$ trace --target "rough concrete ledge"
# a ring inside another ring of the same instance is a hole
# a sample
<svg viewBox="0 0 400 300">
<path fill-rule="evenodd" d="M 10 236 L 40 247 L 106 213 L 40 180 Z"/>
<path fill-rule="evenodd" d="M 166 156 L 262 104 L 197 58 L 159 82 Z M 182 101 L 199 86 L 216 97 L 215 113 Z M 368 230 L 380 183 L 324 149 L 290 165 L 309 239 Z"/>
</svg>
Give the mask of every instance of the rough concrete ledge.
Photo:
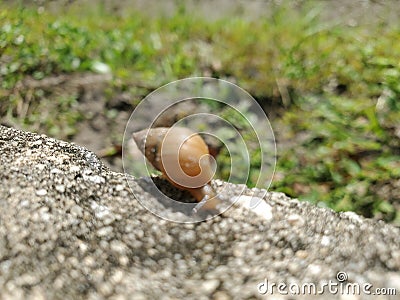
<svg viewBox="0 0 400 300">
<path fill-rule="evenodd" d="M 272 207 L 271 218 L 263 218 L 241 207 L 233 207 L 223 214 L 211 220 L 194 224 L 182 224 L 165 221 L 147 211 L 134 197 L 123 174 L 111 172 L 90 151 L 78 146 L 39 135 L 0 126 L 0 298 L 69 299 L 159 299 L 235 299 L 266 298 L 257 291 L 257 285 L 266 279 L 270 282 L 300 283 L 335 281 L 339 270 L 347 273 L 349 282 L 363 283 L 370 282 L 374 287 L 394 287 L 400 295 L 400 229 L 384 223 L 365 219 L 353 213 L 337 213 L 289 198 L 280 193 L 267 193 L 263 200 Z M 144 197 L 152 197 L 137 180 L 132 179 L 134 190 Z M 296 299 L 300 296 L 278 296 L 275 289 L 274 299 Z M 340 297 L 326 293 L 322 297 L 327 299 Z M 364 299 L 364 296 L 356 296 L 351 299 Z M 247 194 L 255 191 L 246 189 Z M 159 183 L 169 187 L 169 183 Z M 229 190 L 235 191 L 233 184 Z"/>
</svg>

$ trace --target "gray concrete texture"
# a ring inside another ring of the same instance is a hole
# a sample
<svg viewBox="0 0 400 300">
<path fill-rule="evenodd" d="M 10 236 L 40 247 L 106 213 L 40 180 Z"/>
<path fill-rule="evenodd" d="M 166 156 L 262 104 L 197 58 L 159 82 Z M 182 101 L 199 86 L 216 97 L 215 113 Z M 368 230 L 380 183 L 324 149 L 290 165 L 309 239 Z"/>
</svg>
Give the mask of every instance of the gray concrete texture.
<svg viewBox="0 0 400 300">
<path fill-rule="evenodd" d="M 268 192 L 263 199 L 271 208 L 271 216 L 267 219 L 237 205 L 211 220 L 193 224 L 183 224 L 166 221 L 147 211 L 133 195 L 124 174 L 112 172 L 102 164 L 94 154 L 82 147 L 36 134 L 0 126 L 0 299 L 203 299 L 250 299 L 267 297 L 258 292 L 257 285 L 262 282 L 311 283 L 337 282 L 336 276 L 339 271 L 347 272 L 348 282 L 363 284 L 369 282 L 375 287 L 397 288 L 397 296 L 390 298 L 399 300 L 400 286 L 400 229 L 380 221 L 369 220 L 352 213 L 338 213 L 287 197 L 280 193 Z M 139 179 L 130 178 L 133 189 L 138 197 L 151 198 L 152 194 L 147 191 Z M 173 194 L 188 197 L 160 179 L 158 184 Z M 281 296 L 276 291 L 270 299 L 309 299 L 309 296 Z M 326 292 L 317 298 L 332 299 L 349 299 Z M 233 194 L 243 188 L 232 184 L 229 189 Z M 244 193 L 249 195 L 263 191 L 246 189 Z M 355 295 L 351 299 L 373 299 L 363 295 Z M 219 182 L 219 186 L 225 186 L 229 183 Z M 377 299 L 389 299 L 386 295 Z"/>
</svg>

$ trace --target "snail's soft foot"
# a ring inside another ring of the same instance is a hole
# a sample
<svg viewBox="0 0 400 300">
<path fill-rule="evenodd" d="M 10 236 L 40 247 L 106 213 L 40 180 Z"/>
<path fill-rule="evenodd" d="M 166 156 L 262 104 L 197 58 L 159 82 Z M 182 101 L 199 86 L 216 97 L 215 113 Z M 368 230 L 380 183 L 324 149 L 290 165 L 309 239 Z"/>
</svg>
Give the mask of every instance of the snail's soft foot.
<svg viewBox="0 0 400 300">
<path fill-rule="evenodd" d="M 200 213 L 214 213 L 220 210 L 222 206 L 222 202 L 220 198 L 215 196 L 211 198 L 207 195 L 202 198 L 202 199 L 192 210 L 192 215 L 194 215 Z"/>
<path fill-rule="evenodd" d="M 205 196 L 204 196 L 200 202 L 196 204 L 196 205 L 192 210 L 192 215 L 196 214 L 201 210 L 202 210 L 203 207 L 209 199 L 209 196 L 207 195 Z"/>
</svg>

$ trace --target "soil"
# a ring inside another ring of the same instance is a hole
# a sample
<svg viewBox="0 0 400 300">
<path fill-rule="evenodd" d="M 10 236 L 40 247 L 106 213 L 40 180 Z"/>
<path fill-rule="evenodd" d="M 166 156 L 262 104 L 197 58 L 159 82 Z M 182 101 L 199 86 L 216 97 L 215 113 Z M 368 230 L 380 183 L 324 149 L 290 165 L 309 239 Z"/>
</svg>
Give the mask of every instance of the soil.
<svg viewBox="0 0 400 300">
<path fill-rule="evenodd" d="M 31 87 L 54 88 L 66 94 L 77 93 L 80 106 L 79 110 L 84 112 L 85 118 L 78 126 L 77 134 L 67 140 L 86 147 L 101 156 L 106 165 L 115 171 L 122 171 L 122 166 L 119 148 L 122 142 L 123 133 L 127 122 L 133 109 L 131 96 L 124 93 L 116 93 L 110 97 L 106 95 L 105 91 L 111 78 L 107 76 L 92 74 L 75 74 L 58 76 L 51 78 L 47 78 L 39 82 L 32 81 L 27 84 Z M 319 15 L 328 22 L 334 21 L 340 23 L 344 22 L 355 25 L 359 23 L 370 23 L 384 21 L 388 23 L 397 18 L 400 8 L 395 1 L 315 1 L 315 6 L 309 7 L 320 7 Z M 80 3 L 84 5 L 96 5 L 107 11 L 118 14 L 128 13 L 127 6 L 132 10 L 136 10 L 150 17 L 160 15 L 173 15 L 175 11 L 181 7 L 181 1 L 170 0 L 166 1 L 126 0 L 117 1 L 62 0 L 47 2 L 43 0 L 33 1 L 26 0 L 21 3 L 28 5 L 43 6 L 50 10 L 58 12 L 68 6 Z M 216 2 L 211 0 L 201 1 L 190 0 L 184 2 L 188 11 L 194 10 L 198 13 L 212 20 L 231 15 L 255 19 L 271 14 L 271 7 L 283 1 L 241 1 L 221 0 Z M 277 116 L 279 107 L 268 107 L 268 117 L 273 118 Z M 304 1 L 291 1 L 294 8 L 304 5 Z M 11 125 L 18 128 L 18 124 L 9 124 L 6 119 L 1 123 Z M 279 140 L 279 128 L 273 127 Z M 114 111 L 111 117 L 109 111 Z M 272 125 L 275 120 L 271 119 Z"/>
<path fill-rule="evenodd" d="M 132 96 L 123 92 L 117 92 L 110 96 L 106 93 L 110 83 L 111 77 L 97 74 L 75 74 L 57 76 L 50 78 L 46 78 L 40 82 L 32 80 L 24 83 L 31 88 L 55 89 L 60 94 L 66 94 L 77 93 L 80 111 L 84 113 L 84 118 L 78 125 L 77 134 L 65 140 L 79 144 L 96 153 L 104 163 L 114 171 L 122 172 L 121 145 L 126 124 L 134 108 L 132 104 Z M 384 22 L 389 23 L 396 20 L 400 9 L 396 1 L 315 1 L 316 5 L 322 5 L 321 15 L 328 22 L 346 23 L 354 26 L 361 23 L 377 23 Z M 228 15 L 238 15 L 248 18 L 256 19 L 271 12 L 271 1 L 254 1 L 250 2 L 238 1 L 222 0 L 217 3 L 219 9 L 215 9 L 215 1 L 193 1 L 186 1 L 187 10 L 194 10 L 212 20 Z M 89 1 L 92 5 L 102 5 L 105 10 L 121 14 L 126 13 L 124 8 L 129 7 L 140 11 L 150 17 L 161 14 L 172 15 L 179 6 L 179 1 L 125 1 L 107 1 Z M 286 145 L 280 140 L 282 128 L 277 125 L 274 118 L 279 115 L 279 107 L 268 107 L 268 113 L 278 142 L 278 148 Z M 65 6 L 78 1 L 64 0 L 50 2 L 46 4 L 47 9 L 60 10 Z M 393 199 L 398 199 L 398 195 L 390 194 L 392 184 L 384 187 L 376 187 L 379 190 L 385 191 L 386 198 Z M 1 123 L 18 128 L 18 124 L 10 123 L 8 119 L 3 119 Z M 44 1 L 22 1 L 27 4 L 43 5 Z M 301 5 L 302 1 L 293 1 L 297 5 Z"/>
</svg>

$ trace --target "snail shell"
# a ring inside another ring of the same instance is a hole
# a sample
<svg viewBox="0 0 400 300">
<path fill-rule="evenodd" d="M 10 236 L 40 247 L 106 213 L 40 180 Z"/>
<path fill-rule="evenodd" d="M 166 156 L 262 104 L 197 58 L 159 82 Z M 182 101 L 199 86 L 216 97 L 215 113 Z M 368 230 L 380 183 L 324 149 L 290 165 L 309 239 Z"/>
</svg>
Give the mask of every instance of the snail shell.
<svg viewBox="0 0 400 300">
<path fill-rule="evenodd" d="M 219 200 L 216 195 L 210 184 L 215 172 L 215 161 L 210 154 L 207 146 L 201 136 L 187 128 L 175 126 L 170 128 L 166 127 L 162 127 L 142 130 L 133 134 L 133 138 L 141 151 L 149 161 L 157 170 L 161 171 L 166 179 L 175 186 L 184 190 L 188 190 L 191 194 L 200 203 L 194 210 L 203 209 L 215 209 Z"/>
</svg>

